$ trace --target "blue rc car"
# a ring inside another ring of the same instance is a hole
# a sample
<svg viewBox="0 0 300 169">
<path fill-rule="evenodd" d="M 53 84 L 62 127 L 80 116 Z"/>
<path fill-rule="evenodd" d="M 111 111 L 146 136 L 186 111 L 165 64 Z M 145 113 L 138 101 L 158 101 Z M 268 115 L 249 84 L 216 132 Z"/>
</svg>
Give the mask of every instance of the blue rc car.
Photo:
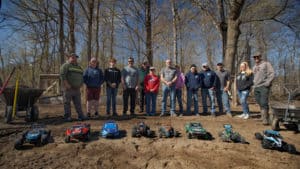
<svg viewBox="0 0 300 169">
<path fill-rule="evenodd" d="M 278 131 L 272 130 L 265 130 L 264 132 L 263 130 L 263 135 L 260 133 L 255 133 L 255 135 L 256 139 L 261 140 L 262 147 L 265 149 L 270 149 L 282 151 L 288 152 L 291 154 L 297 154 L 297 151 L 294 145 L 290 144 L 287 144 L 287 143 L 283 141 L 283 138 Z"/>
<path fill-rule="evenodd" d="M 28 130 L 23 133 L 20 138 L 17 139 L 15 143 L 15 149 L 21 149 L 24 143 L 34 144 L 35 146 L 39 146 L 44 145 L 48 143 L 51 137 L 51 130 L 47 130 L 45 127 L 45 125 L 39 124 L 34 124 L 30 127 L 32 128 Z"/>
<path fill-rule="evenodd" d="M 104 124 L 101 130 L 100 135 L 101 136 L 105 138 L 115 138 L 120 136 L 120 133 L 118 128 L 118 124 L 114 121 L 108 121 L 105 123 Z"/>
</svg>

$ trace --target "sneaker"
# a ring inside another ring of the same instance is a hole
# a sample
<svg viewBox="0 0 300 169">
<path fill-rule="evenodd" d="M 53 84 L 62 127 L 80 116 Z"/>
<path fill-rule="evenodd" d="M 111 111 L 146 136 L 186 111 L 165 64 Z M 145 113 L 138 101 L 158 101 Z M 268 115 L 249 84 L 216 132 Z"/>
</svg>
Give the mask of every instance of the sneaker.
<svg viewBox="0 0 300 169">
<path fill-rule="evenodd" d="M 239 118 L 244 118 L 245 115 L 247 115 L 243 113 L 243 114 L 236 116 Z"/>
<path fill-rule="evenodd" d="M 85 116 L 80 116 L 82 117 L 78 117 L 78 121 L 84 121 L 89 119 L 89 118 Z"/>
<path fill-rule="evenodd" d="M 91 116 L 91 115 L 88 111 L 87 116 L 89 119 Z"/>
<path fill-rule="evenodd" d="M 215 113 L 211 113 L 212 118 L 213 117 L 216 117 L 216 114 Z"/>
<path fill-rule="evenodd" d="M 199 113 L 196 113 L 195 116 L 200 116 Z"/>
<path fill-rule="evenodd" d="M 169 116 L 173 117 L 177 117 L 177 114 L 173 112 L 169 114 L 171 115 Z"/>
<path fill-rule="evenodd" d="M 165 114 L 162 112 L 160 115 L 160 117 L 164 116 Z"/>
<path fill-rule="evenodd" d="M 249 114 L 245 114 L 243 118 L 244 119 L 249 119 Z"/>
<path fill-rule="evenodd" d="M 117 113 L 113 113 L 113 116 L 118 116 L 118 114 Z"/>
</svg>

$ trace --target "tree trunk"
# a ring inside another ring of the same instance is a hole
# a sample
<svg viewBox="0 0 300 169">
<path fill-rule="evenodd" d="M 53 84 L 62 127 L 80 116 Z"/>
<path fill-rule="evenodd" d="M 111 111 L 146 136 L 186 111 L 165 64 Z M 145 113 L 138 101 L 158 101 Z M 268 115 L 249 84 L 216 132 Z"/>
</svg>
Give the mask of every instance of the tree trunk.
<svg viewBox="0 0 300 169">
<path fill-rule="evenodd" d="M 94 0 L 89 0 L 88 3 L 88 13 L 89 11 L 88 16 L 89 14 L 88 19 L 88 33 L 87 48 L 87 64 L 91 58 L 91 54 L 92 46 L 91 47 L 92 39 L 92 32 L 93 16 Z"/>
<path fill-rule="evenodd" d="M 152 29 L 151 12 L 151 0 L 147 0 L 145 1 L 146 11 L 145 13 L 146 17 L 145 25 L 146 29 L 146 56 L 150 65 L 153 65 L 153 60 L 152 43 Z"/>
<path fill-rule="evenodd" d="M 75 18 L 74 9 L 75 11 L 74 4 L 74 0 L 70 0 L 69 5 L 69 9 L 70 7 L 69 12 L 70 10 L 69 15 L 69 22 L 68 22 L 70 38 L 70 48 L 69 46 L 70 51 L 68 52 L 73 53 L 77 52 L 76 51 L 75 34 Z"/>
<path fill-rule="evenodd" d="M 110 46 L 110 58 L 114 57 L 114 25 L 115 9 L 115 5 L 113 1 L 113 5 L 111 11 L 111 31 L 110 38 L 111 40 L 110 43 L 111 41 Z"/>
<path fill-rule="evenodd" d="M 224 7 L 224 0 L 218 0 L 217 3 L 219 13 L 220 17 L 220 21 L 221 20 L 219 25 L 219 29 L 221 34 L 222 42 L 222 60 L 226 59 L 225 58 L 226 49 L 227 37 L 227 25 L 225 16 Z"/>
<path fill-rule="evenodd" d="M 227 47 L 224 62 L 224 64 L 228 71 L 229 70 L 230 72 L 234 72 L 235 68 L 235 60 L 237 49 L 238 39 L 240 35 L 240 31 L 239 26 L 240 26 L 240 22 L 235 20 L 229 19 L 228 20 L 228 27 L 227 38 L 228 36 L 226 47 Z"/>
<path fill-rule="evenodd" d="M 178 39 L 177 36 L 177 24 L 178 10 L 176 6 L 176 4 L 175 0 L 171 0 L 172 11 L 173 19 L 173 53 L 174 63 L 177 64 L 178 64 L 178 54 L 177 39 Z"/>
<path fill-rule="evenodd" d="M 59 46 L 60 60 L 60 64 L 63 64 L 65 62 L 64 49 L 64 17 L 63 4 L 63 0 L 58 0 L 59 6 Z"/>
<path fill-rule="evenodd" d="M 99 44 L 100 46 L 99 41 L 99 21 L 100 15 L 99 17 L 100 13 L 100 0 L 97 1 L 97 5 L 96 20 L 96 33 L 95 31 L 96 37 L 96 51 L 95 56 L 98 60 L 99 58 L 99 48 L 100 48 Z M 103 60 L 102 61 L 103 63 Z"/>
</svg>

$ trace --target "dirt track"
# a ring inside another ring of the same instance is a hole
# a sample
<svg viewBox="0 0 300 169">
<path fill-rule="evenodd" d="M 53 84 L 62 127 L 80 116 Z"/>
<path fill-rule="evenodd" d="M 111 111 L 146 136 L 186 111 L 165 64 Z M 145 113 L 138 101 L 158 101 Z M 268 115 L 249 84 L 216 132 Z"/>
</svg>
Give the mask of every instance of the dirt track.
<svg viewBox="0 0 300 169">
<path fill-rule="evenodd" d="M 24 123 L 23 119 L 18 119 L 12 124 L 8 125 L 3 123 L 3 118 L 1 118 L 0 129 L 0 168 L 105 168 L 126 168 L 130 169 L 141 168 L 151 168 L 155 169 L 162 168 L 227 168 L 276 168 L 280 169 L 284 168 L 293 169 L 300 168 L 300 156 L 271 150 L 262 149 L 259 141 L 255 140 L 254 133 L 270 128 L 260 124 L 254 117 L 248 120 L 239 119 L 236 117 L 230 118 L 224 115 L 219 116 L 215 118 L 208 116 L 203 116 L 197 117 L 193 116 L 175 117 L 148 117 L 139 115 L 137 118 L 119 118 L 115 119 L 118 123 L 121 130 L 127 131 L 127 136 L 120 139 L 104 139 L 97 136 L 101 126 L 106 120 L 104 117 L 88 121 L 92 125 L 93 135 L 92 140 L 85 143 L 81 142 L 68 144 L 64 143 L 64 130 L 74 123 L 65 123 L 60 119 L 63 113 L 63 109 L 62 105 L 46 106 L 41 104 L 40 109 L 40 122 L 47 124 L 48 128 L 52 130 L 54 142 L 42 147 L 35 147 L 27 146 L 24 150 L 18 151 L 13 149 L 15 134 L 23 130 L 30 125 Z M 158 126 L 163 123 L 172 123 L 173 127 L 182 133 L 182 137 L 169 139 L 161 139 L 157 137 L 152 139 L 146 138 L 131 138 L 130 133 L 133 123 L 143 120 L 152 127 L 151 128 L 157 132 Z M 194 139 L 188 140 L 184 131 L 184 124 L 190 121 L 200 121 L 207 130 L 216 138 L 211 141 L 206 141 Z M 222 130 L 222 126 L 226 123 L 231 123 L 236 131 L 243 135 L 250 144 L 248 145 L 243 144 L 223 143 L 218 136 L 218 132 Z M 295 145 L 298 151 L 300 149 L 300 134 L 295 134 L 291 131 L 283 130 L 281 133 L 287 142 Z M 257 110 L 252 104 L 250 110 Z"/>
</svg>

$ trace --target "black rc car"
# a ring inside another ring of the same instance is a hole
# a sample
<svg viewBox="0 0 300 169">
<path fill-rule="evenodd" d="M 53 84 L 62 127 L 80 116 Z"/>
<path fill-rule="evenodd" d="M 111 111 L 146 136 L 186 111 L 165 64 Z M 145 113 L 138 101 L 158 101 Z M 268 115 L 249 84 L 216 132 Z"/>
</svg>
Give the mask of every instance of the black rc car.
<svg viewBox="0 0 300 169">
<path fill-rule="evenodd" d="M 287 143 L 283 141 L 283 138 L 278 131 L 272 130 L 266 130 L 262 132 L 264 133 L 263 134 L 259 133 L 255 133 L 255 135 L 256 139 L 261 140 L 261 144 L 264 149 L 269 149 L 281 151 L 290 153 L 291 154 L 297 154 L 297 151 L 294 145 L 290 144 Z"/>
<path fill-rule="evenodd" d="M 25 143 L 34 144 L 35 146 L 39 146 L 44 145 L 48 143 L 51 137 L 51 130 L 47 130 L 45 126 L 46 125 L 40 124 L 34 124 L 30 127 L 32 128 L 28 130 L 23 133 L 20 138 L 17 139 L 15 143 L 15 149 L 21 149 L 22 147 Z"/>
<path fill-rule="evenodd" d="M 139 122 L 137 125 L 133 126 L 132 131 L 132 137 L 142 137 L 140 136 L 149 137 L 154 137 L 155 134 L 154 131 L 151 131 L 149 126 L 147 125 L 143 122 Z"/>
<path fill-rule="evenodd" d="M 160 138 L 165 137 L 165 138 L 178 137 L 180 136 L 180 133 L 174 129 L 171 125 L 163 125 L 159 127 L 158 132 L 159 132 L 159 136 Z"/>
</svg>

